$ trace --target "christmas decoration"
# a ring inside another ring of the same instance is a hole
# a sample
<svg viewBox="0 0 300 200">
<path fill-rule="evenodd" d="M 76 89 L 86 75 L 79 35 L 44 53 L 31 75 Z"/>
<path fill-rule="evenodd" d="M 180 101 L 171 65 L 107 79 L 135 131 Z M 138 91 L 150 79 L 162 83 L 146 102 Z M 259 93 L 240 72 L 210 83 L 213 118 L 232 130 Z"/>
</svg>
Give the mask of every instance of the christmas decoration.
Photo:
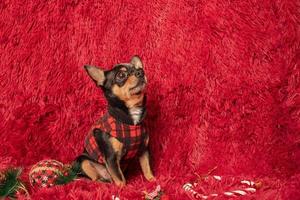
<svg viewBox="0 0 300 200">
<path fill-rule="evenodd" d="M 158 185 L 155 190 L 149 193 L 145 192 L 144 191 L 145 196 L 145 200 L 167 200 L 170 198 L 161 190 L 161 186 L 159 185 Z"/>
<path fill-rule="evenodd" d="M 65 165 L 64 170 L 62 172 L 58 177 L 55 183 L 58 185 L 61 185 L 66 184 L 76 179 L 78 174 L 79 174 L 80 170 L 80 165 L 77 163 L 76 163 L 72 165 Z"/>
<path fill-rule="evenodd" d="M 118 196 L 114 195 L 112 195 L 112 200 L 120 200 L 120 198 Z"/>
<path fill-rule="evenodd" d="M 9 169 L 4 172 L 1 172 L 0 175 L 0 199 L 5 198 L 16 199 L 18 194 L 23 193 L 25 193 L 28 197 L 29 195 L 27 189 L 26 189 L 24 184 L 20 181 L 19 177 L 22 171 L 19 167 L 18 169 Z"/>
<path fill-rule="evenodd" d="M 29 179 L 32 186 L 43 187 L 51 187 L 55 185 L 60 185 L 68 183 L 75 179 L 76 179 L 78 172 L 79 174 L 80 167 L 78 164 L 70 165 L 65 165 L 62 163 L 58 161 L 54 160 L 42 160 L 36 164 L 32 167 L 29 173 Z"/>
<path fill-rule="evenodd" d="M 243 180 L 236 182 L 239 186 L 238 188 L 226 191 L 213 193 L 209 194 L 205 194 L 198 192 L 194 189 L 198 186 L 200 186 L 203 192 L 203 187 L 200 185 L 205 183 L 204 182 L 208 183 L 212 183 L 212 181 L 218 182 L 221 184 L 225 184 L 221 182 L 223 178 L 221 176 L 213 175 L 208 175 L 204 177 L 203 177 L 198 181 L 191 183 L 189 182 L 183 185 L 183 188 L 186 193 L 191 197 L 195 199 L 210 199 L 216 197 L 224 196 L 225 197 L 230 197 L 245 196 L 256 192 L 257 189 L 261 187 L 262 183 L 260 182 L 255 182 L 248 180 Z M 231 178 L 230 182 L 232 182 L 236 181 L 235 178 Z"/>
</svg>

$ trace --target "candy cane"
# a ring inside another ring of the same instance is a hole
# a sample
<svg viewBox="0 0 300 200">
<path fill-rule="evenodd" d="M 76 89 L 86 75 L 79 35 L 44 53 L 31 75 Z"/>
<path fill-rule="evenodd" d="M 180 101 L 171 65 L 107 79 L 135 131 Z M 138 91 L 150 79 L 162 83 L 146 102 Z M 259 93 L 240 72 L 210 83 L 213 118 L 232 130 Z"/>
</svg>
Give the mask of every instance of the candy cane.
<svg viewBox="0 0 300 200">
<path fill-rule="evenodd" d="M 197 192 L 193 189 L 193 184 L 189 183 L 185 183 L 187 184 L 184 184 L 183 189 L 187 192 L 191 194 L 195 199 L 208 199 L 209 197 L 209 196 L 201 194 Z M 213 194 L 213 195 L 217 195 L 218 196 L 217 194 Z"/>
<path fill-rule="evenodd" d="M 251 186 L 243 189 L 242 189 L 227 191 L 224 192 L 220 194 L 217 194 L 215 193 L 207 195 L 201 194 L 194 190 L 193 187 L 197 186 L 199 184 L 197 183 L 187 183 L 183 185 L 183 187 L 184 191 L 190 194 L 196 199 L 208 199 L 212 197 L 223 196 L 221 195 L 228 197 L 244 196 L 249 194 L 250 193 L 255 193 L 256 191 L 255 187 L 254 189 L 255 183 L 256 182 L 245 180 L 240 181 L 240 183 L 244 185 Z M 219 176 L 212 176 L 213 179 L 217 181 L 221 181 L 223 177 Z"/>
<path fill-rule="evenodd" d="M 120 200 L 120 198 L 118 196 L 114 195 L 112 195 L 112 200 Z"/>
</svg>

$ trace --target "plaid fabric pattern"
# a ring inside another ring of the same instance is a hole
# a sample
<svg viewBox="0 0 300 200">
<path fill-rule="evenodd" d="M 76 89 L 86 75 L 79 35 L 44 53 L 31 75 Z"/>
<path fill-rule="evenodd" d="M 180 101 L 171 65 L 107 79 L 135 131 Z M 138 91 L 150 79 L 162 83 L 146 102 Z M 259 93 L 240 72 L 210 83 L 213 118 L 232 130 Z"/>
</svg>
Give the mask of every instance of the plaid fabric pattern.
<svg viewBox="0 0 300 200">
<path fill-rule="evenodd" d="M 93 130 L 96 128 L 100 129 L 104 134 L 108 134 L 113 137 L 117 139 L 125 145 L 125 154 L 122 158 L 123 160 L 127 160 L 132 158 L 136 155 L 143 140 L 146 134 L 146 130 L 144 124 L 136 125 L 131 125 L 123 123 L 117 120 L 111 116 L 107 113 L 99 120 L 95 124 L 89 132 L 86 138 L 85 143 L 85 149 L 91 158 L 99 162 L 100 163 L 104 163 L 104 159 L 96 141 Z"/>
</svg>

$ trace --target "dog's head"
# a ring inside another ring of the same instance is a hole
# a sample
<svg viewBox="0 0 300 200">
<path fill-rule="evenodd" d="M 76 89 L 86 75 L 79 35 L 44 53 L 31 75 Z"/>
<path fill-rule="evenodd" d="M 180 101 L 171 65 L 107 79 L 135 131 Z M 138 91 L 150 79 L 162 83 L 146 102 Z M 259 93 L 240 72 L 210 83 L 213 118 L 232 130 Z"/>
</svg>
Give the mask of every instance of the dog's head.
<svg viewBox="0 0 300 200">
<path fill-rule="evenodd" d="M 102 88 L 107 99 L 109 103 L 114 104 L 122 102 L 127 108 L 131 108 L 137 106 L 141 106 L 143 103 L 143 101 L 147 80 L 144 73 L 143 64 L 141 60 L 138 56 L 133 56 L 130 63 L 123 63 L 115 65 L 113 69 L 105 71 L 97 67 L 88 65 L 84 66 L 88 74 L 93 80 L 97 86 Z"/>
</svg>

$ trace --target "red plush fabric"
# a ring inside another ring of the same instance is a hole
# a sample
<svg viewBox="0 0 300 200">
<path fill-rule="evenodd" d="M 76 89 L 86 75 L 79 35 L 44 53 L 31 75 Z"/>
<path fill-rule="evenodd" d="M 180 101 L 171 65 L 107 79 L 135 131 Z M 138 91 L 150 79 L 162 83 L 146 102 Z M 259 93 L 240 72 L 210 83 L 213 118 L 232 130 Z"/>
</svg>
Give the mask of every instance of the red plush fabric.
<svg viewBox="0 0 300 200">
<path fill-rule="evenodd" d="M 1 132 L 0 167 L 21 166 L 25 168 L 23 179 L 28 179 L 26 172 L 34 163 L 46 158 L 55 159 L 66 163 L 71 161 L 82 152 L 85 135 L 93 123 L 105 112 L 106 104 L 100 90 L 96 88 L 83 69 L 83 64 L 93 64 L 108 69 L 114 64 L 128 61 L 132 55 L 139 54 L 143 59 L 148 80 L 148 114 L 146 118 L 150 131 L 150 143 L 157 183 L 149 183 L 143 178 L 139 166 L 135 163 L 127 175 L 128 185 L 122 189 L 109 185 L 82 180 L 48 189 L 31 190 L 31 199 L 109 199 L 116 194 L 122 199 L 141 199 L 142 191 L 154 189 L 159 183 L 171 199 L 188 199 L 181 188 L 184 183 L 196 177 L 193 173 L 202 174 L 217 166 L 215 174 L 263 181 L 263 188 L 248 199 L 298 199 L 300 195 L 300 68 L 299 1 L 213 0 L 98 1 L 68 0 L 45 1 L 37 0 L 28 1 L 2 0 L 0 4 L 0 128 Z"/>
</svg>

